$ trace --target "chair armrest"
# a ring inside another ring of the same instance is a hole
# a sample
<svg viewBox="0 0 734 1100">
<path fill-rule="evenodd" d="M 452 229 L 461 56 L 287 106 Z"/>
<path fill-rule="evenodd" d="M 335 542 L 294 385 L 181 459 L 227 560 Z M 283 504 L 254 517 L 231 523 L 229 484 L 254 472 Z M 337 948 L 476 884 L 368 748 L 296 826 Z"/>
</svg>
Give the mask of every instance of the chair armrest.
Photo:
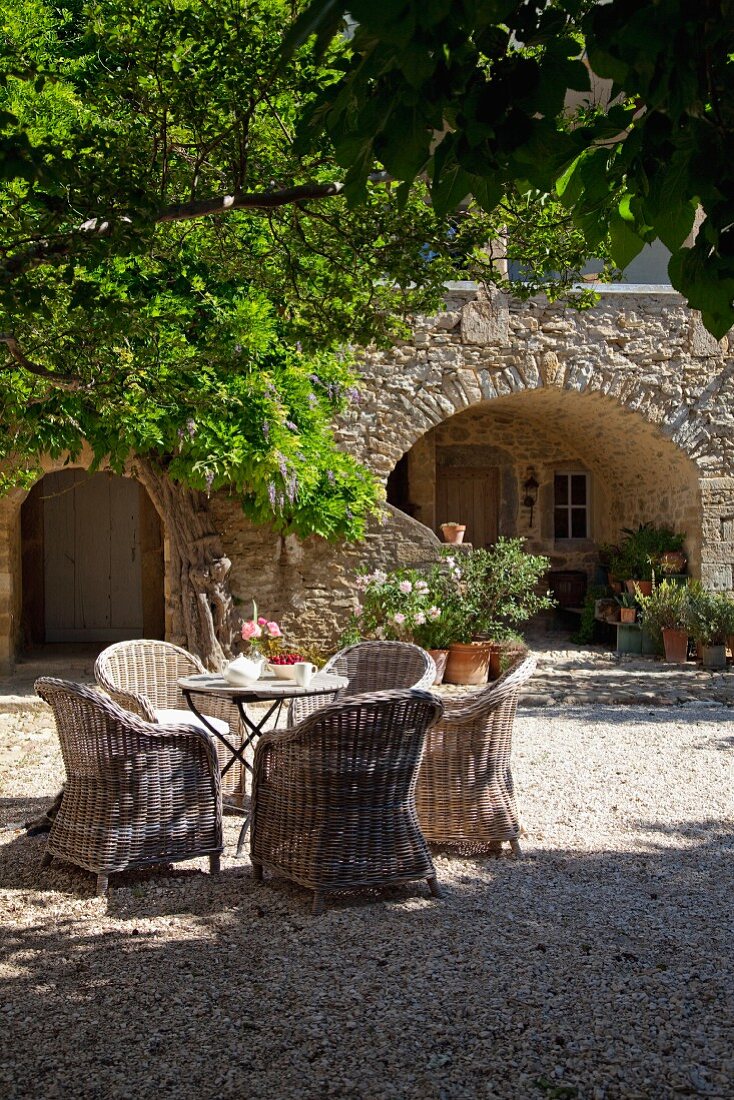
<svg viewBox="0 0 734 1100">
<path fill-rule="evenodd" d="M 121 708 L 141 718 L 148 723 L 156 723 L 155 711 L 149 699 L 144 695 L 116 688 L 105 688 L 100 689 L 106 694 Z"/>
</svg>

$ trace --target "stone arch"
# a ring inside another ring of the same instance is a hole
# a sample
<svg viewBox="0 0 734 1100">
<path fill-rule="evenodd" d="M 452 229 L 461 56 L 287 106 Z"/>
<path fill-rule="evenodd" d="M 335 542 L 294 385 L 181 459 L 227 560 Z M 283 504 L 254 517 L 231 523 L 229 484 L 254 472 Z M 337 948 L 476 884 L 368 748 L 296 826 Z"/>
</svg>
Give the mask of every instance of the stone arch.
<svg viewBox="0 0 734 1100">
<path fill-rule="evenodd" d="M 593 577 L 599 543 L 617 541 L 622 529 L 647 521 L 669 525 L 686 534 L 686 547 L 693 572 L 712 581 L 703 544 L 702 472 L 694 459 L 657 423 L 593 388 L 580 392 L 541 386 L 514 392 L 462 407 L 423 434 L 406 453 L 412 515 L 434 531 L 442 517 L 436 514 L 436 486 L 444 466 L 497 468 L 499 535 L 522 535 L 531 551 L 547 554 L 557 569 L 580 568 Z M 557 539 L 554 530 L 554 477 L 564 472 L 584 474 L 588 488 L 588 539 Z M 523 507 L 523 482 L 530 470 L 540 486 L 534 511 Z"/>
<path fill-rule="evenodd" d="M 16 653 L 22 643 L 23 581 L 21 515 L 24 503 L 32 494 L 33 487 L 11 489 L 0 501 L 0 666 L 12 671 Z M 150 569 L 141 571 L 147 577 L 148 591 L 142 597 L 148 601 L 146 608 L 146 623 L 151 634 L 163 634 L 167 631 L 169 578 L 166 563 L 169 556 L 166 550 L 166 531 L 164 518 L 139 478 L 135 478 L 153 513 L 160 523 L 162 543 L 154 547 L 151 539 L 149 547 L 144 540 L 142 550 L 160 555 L 163 577 L 162 591 L 157 578 L 152 578 Z M 38 486 L 46 476 L 64 470 L 90 470 L 93 457 L 91 451 L 86 446 L 76 460 L 70 461 L 68 454 L 58 458 L 43 455 L 38 462 L 38 476 L 33 485 Z M 153 601 L 160 601 L 157 618 L 162 625 L 156 624 L 156 617 L 147 613 Z M 133 472 L 126 472 L 126 476 L 133 478 Z"/>
</svg>

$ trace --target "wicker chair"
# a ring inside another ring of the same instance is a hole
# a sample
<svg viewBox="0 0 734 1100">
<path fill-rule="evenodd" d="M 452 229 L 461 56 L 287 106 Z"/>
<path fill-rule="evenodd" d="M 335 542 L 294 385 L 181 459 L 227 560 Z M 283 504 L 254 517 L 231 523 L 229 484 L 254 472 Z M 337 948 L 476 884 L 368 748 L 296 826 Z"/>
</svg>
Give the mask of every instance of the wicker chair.
<svg viewBox="0 0 734 1100">
<path fill-rule="evenodd" d="M 211 873 L 218 872 L 223 843 L 219 761 L 211 737 L 192 725 L 166 726 L 149 723 L 124 710 L 92 688 L 52 678 L 40 678 L 35 685 L 36 693 L 52 706 L 66 770 L 66 783 L 61 804 L 51 828 L 43 860 L 44 867 L 56 856 L 97 874 L 97 895 L 107 892 L 109 874 L 135 867 L 209 856 Z"/>
<path fill-rule="evenodd" d="M 193 725 L 206 731 L 205 725 L 187 708 L 176 680 L 182 677 L 207 671 L 199 659 L 178 646 L 159 640 L 132 640 L 113 644 L 100 653 L 95 664 L 95 677 L 100 687 L 121 706 L 148 721 L 168 725 Z M 211 725 L 235 744 L 241 744 L 243 737 L 239 712 L 234 704 L 224 699 L 208 698 L 206 716 Z M 235 761 L 221 781 L 223 794 L 241 797 L 244 792 L 244 776 L 240 761 Z M 222 769 L 232 758 L 225 744 L 214 738 Z"/>
<path fill-rule="evenodd" d="M 371 693 L 395 689 L 407 689 L 430 690 L 435 680 L 436 670 L 434 661 L 426 651 L 413 644 L 389 641 L 363 641 L 347 647 L 332 656 L 322 670 L 326 673 L 330 672 L 348 677 L 349 686 L 334 694 L 332 700 L 325 700 L 325 696 L 296 698 L 291 703 L 288 715 L 288 725 L 292 727 L 329 701 L 339 700 L 365 693 Z"/>
<path fill-rule="evenodd" d="M 332 891 L 405 882 L 425 878 L 434 896 L 440 896 L 435 870 L 415 813 L 414 790 L 426 730 L 442 713 L 441 701 L 425 692 L 404 690 L 365 695 L 324 706 L 293 729 L 263 735 L 255 749 L 251 830 L 251 857 L 255 880 L 260 880 L 266 867 L 314 891 L 313 914 L 323 911 L 325 895 Z"/>
<path fill-rule="evenodd" d="M 429 730 L 416 789 L 416 806 L 422 831 L 430 844 L 465 854 L 498 853 L 504 841 L 509 841 L 514 853 L 521 856 L 518 838 L 520 829 L 510 765 L 512 731 L 519 691 L 535 670 L 537 660 L 531 656 L 519 660 L 498 680 L 480 692 L 444 699 L 444 717 Z"/>
</svg>

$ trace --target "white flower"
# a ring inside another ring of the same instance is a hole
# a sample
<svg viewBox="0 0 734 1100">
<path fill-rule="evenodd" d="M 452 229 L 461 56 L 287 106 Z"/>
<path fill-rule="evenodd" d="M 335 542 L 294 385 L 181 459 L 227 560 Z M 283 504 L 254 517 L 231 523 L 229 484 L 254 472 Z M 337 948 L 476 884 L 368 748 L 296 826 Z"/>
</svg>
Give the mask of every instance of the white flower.
<svg viewBox="0 0 734 1100">
<path fill-rule="evenodd" d="M 424 612 L 420 611 L 415 614 L 414 619 L 414 625 L 423 625 L 426 621 L 426 617 Z"/>
<path fill-rule="evenodd" d="M 451 556 L 447 556 L 445 559 L 446 562 L 450 567 L 455 565 L 455 558 Z"/>
<path fill-rule="evenodd" d="M 371 581 L 377 584 L 384 584 L 387 579 L 387 574 L 380 570 L 376 570 L 371 577 Z"/>
<path fill-rule="evenodd" d="M 399 625 L 404 624 L 406 616 L 399 612 L 394 614 L 393 619 L 394 622 Z"/>
<path fill-rule="evenodd" d="M 412 583 L 408 580 L 402 580 L 399 585 L 399 589 L 403 594 L 408 594 L 412 591 L 413 587 Z"/>
<path fill-rule="evenodd" d="M 433 605 L 427 612 L 428 617 L 432 620 L 435 620 L 439 618 L 441 613 L 439 608 Z"/>
<path fill-rule="evenodd" d="M 359 617 L 363 614 L 363 606 L 359 603 L 357 603 L 355 607 L 355 614 L 358 618 Z"/>
<path fill-rule="evenodd" d="M 422 594 L 428 592 L 429 586 L 427 582 L 423 580 L 418 580 L 415 584 L 415 591 Z"/>
<path fill-rule="evenodd" d="M 369 573 L 364 575 L 361 575 L 356 578 L 356 586 L 358 590 L 363 591 L 369 586 L 370 581 L 370 577 Z"/>
</svg>

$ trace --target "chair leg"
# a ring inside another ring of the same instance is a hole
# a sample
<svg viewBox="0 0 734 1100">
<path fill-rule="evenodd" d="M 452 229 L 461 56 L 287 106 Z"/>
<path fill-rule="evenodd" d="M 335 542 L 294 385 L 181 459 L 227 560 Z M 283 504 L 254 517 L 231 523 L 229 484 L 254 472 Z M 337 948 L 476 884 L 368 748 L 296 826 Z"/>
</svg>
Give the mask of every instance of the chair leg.
<svg viewBox="0 0 734 1100">
<path fill-rule="evenodd" d="M 522 859 L 523 855 L 521 847 L 518 838 L 514 838 L 510 840 L 510 844 L 513 855 L 516 859 Z"/>
<path fill-rule="evenodd" d="M 249 814 L 244 820 L 244 821 L 239 834 L 236 851 L 236 858 L 240 858 L 249 826 L 250 822 Z"/>
<path fill-rule="evenodd" d="M 52 863 L 53 857 L 50 853 L 44 852 L 42 856 L 41 863 L 42 868 L 48 867 Z"/>
<path fill-rule="evenodd" d="M 322 914 L 325 910 L 325 900 L 323 892 L 315 891 L 312 906 L 312 915 L 317 916 Z"/>
<path fill-rule="evenodd" d="M 253 880 L 256 882 L 263 882 L 263 869 L 261 864 L 253 862 L 252 867 Z"/>
<path fill-rule="evenodd" d="M 432 896 L 438 898 L 443 898 L 443 892 L 438 882 L 436 875 L 434 875 L 426 879 Z"/>
<path fill-rule="evenodd" d="M 98 874 L 96 881 L 96 896 L 101 897 L 106 895 L 108 890 L 108 875 L 104 874 Z"/>
<path fill-rule="evenodd" d="M 220 873 L 220 854 L 212 854 L 209 856 L 210 874 L 213 875 Z"/>
</svg>

